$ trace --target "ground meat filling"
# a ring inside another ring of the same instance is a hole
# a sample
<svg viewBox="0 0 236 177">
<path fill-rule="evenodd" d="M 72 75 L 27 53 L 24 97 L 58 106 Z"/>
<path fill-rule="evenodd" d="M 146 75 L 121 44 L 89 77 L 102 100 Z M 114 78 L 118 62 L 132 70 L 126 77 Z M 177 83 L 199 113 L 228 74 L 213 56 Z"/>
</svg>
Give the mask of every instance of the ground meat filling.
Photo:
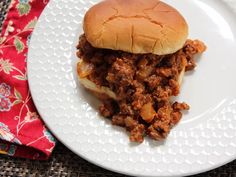
<svg viewBox="0 0 236 177">
<path fill-rule="evenodd" d="M 183 48 L 175 53 L 170 55 L 160 56 L 152 54 L 133 54 L 121 51 L 116 51 L 112 50 L 95 48 L 91 46 L 84 35 L 81 35 L 77 50 L 78 48 L 77 56 L 86 62 L 91 64 L 94 66 L 90 75 L 89 73 L 88 79 L 101 86 L 109 87 L 117 96 L 117 100 L 108 99 L 103 101 L 103 103 L 100 107 L 100 113 L 105 117 L 111 119 L 112 124 L 124 127 L 130 132 L 130 141 L 142 143 L 145 135 L 155 140 L 161 140 L 166 138 L 172 127 L 178 123 L 182 116 L 181 110 L 189 110 L 189 106 L 185 103 L 173 103 L 169 100 L 171 96 L 177 96 L 180 91 L 179 77 L 184 69 L 184 67 L 186 71 L 193 70 L 196 66 L 193 56 L 197 54 L 204 52 L 206 48 L 204 44 L 197 40 L 187 40 Z"/>
</svg>

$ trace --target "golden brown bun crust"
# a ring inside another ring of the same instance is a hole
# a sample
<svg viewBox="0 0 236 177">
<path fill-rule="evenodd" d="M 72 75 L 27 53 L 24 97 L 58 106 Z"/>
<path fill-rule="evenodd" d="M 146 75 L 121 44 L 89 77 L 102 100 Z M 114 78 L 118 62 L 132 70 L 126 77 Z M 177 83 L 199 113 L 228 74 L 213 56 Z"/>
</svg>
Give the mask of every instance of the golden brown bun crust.
<svg viewBox="0 0 236 177">
<path fill-rule="evenodd" d="M 84 18 L 84 26 L 83 26 L 86 37 L 93 47 L 111 49 L 116 50 L 120 50 L 132 53 L 151 53 L 159 55 L 171 54 L 183 47 L 188 35 L 188 26 L 185 20 L 177 10 L 161 1 L 157 0 L 105 0 L 89 9 Z"/>
</svg>

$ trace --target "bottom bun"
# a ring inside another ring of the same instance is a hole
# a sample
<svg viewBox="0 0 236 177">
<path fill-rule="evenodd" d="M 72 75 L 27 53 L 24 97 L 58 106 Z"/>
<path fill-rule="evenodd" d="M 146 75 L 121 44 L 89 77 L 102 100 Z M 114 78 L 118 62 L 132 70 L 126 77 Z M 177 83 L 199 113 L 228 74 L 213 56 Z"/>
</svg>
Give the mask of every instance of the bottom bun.
<svg viewBox="0 0 236 177">
<path fill-rule="evenodd" d="M 78 77 L 80 82 L 84 87 L 90 91 L 97 97 L 100 99 L 104 99 L 111 98 L 115 100 L 117 99 L 116 95 L 110 88 L 101 86 L 98 86 L 93 82 L 86 78 L 82 78 Z"/>
</svg>

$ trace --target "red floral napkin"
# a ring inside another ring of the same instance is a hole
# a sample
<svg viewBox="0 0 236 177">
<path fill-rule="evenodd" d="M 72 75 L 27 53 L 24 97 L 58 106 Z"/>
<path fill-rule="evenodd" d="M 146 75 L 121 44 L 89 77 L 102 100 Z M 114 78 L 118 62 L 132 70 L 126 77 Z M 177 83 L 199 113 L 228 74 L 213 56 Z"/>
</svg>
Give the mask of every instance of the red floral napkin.
<svg viewBox="0 0 236 177">
<path fill-rule="evenodd" d="M 39 16 L 49 0 L 12 0 L 6 19 L 3 25 L 3 29 L 0 38 L 0 154 L 6 154 L 19 157 L 43 160 L 47 159 L 50 155 L 55 146 L 55 140 L 53 137 L 44 125 L 39 116 L 34 106 L 30 93 L 27 80 L 26 66 L 27 58 L 27 54 L 30 37 Z"/>
</svg>

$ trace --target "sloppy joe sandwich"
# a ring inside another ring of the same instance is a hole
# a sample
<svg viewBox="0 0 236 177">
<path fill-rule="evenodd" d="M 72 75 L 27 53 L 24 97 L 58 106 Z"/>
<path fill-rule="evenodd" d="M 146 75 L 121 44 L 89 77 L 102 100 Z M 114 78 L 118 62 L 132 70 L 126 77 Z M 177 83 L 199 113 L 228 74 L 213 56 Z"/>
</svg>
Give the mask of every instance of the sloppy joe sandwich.
<svg viewBox="0 0 236 177">
<path fill-rule="evenodd" d="M 83 25 L 84 34 L 80 36 L 79 41 L 77 55 L 79 59 L 77 66 L 78 77 L 82 85 L 101 100 L 100 113 L 105 117 L 111 119 L 112 124 L 124 127 L 130 134 L 130 141 L 142 143 L 146 135 L 155 140 L 162 140 L 166 138 L 172 127 L 178 123 L 182 116 L 181 111 L 190 109 L 186 103 L 171 102 L 171 97 L 176 96 L 180 93 L 180 87 L 185 71 L 193 70 L 196 66 L 194 56 L 205 51 L 206 47 L 202 41 L 188 39 L 188 26 L 186 21 L 182 15 L 174 8 L 164 2 L 157 0 L 105 0 L 95 5 L 86 12 Z"/>
</svg>

